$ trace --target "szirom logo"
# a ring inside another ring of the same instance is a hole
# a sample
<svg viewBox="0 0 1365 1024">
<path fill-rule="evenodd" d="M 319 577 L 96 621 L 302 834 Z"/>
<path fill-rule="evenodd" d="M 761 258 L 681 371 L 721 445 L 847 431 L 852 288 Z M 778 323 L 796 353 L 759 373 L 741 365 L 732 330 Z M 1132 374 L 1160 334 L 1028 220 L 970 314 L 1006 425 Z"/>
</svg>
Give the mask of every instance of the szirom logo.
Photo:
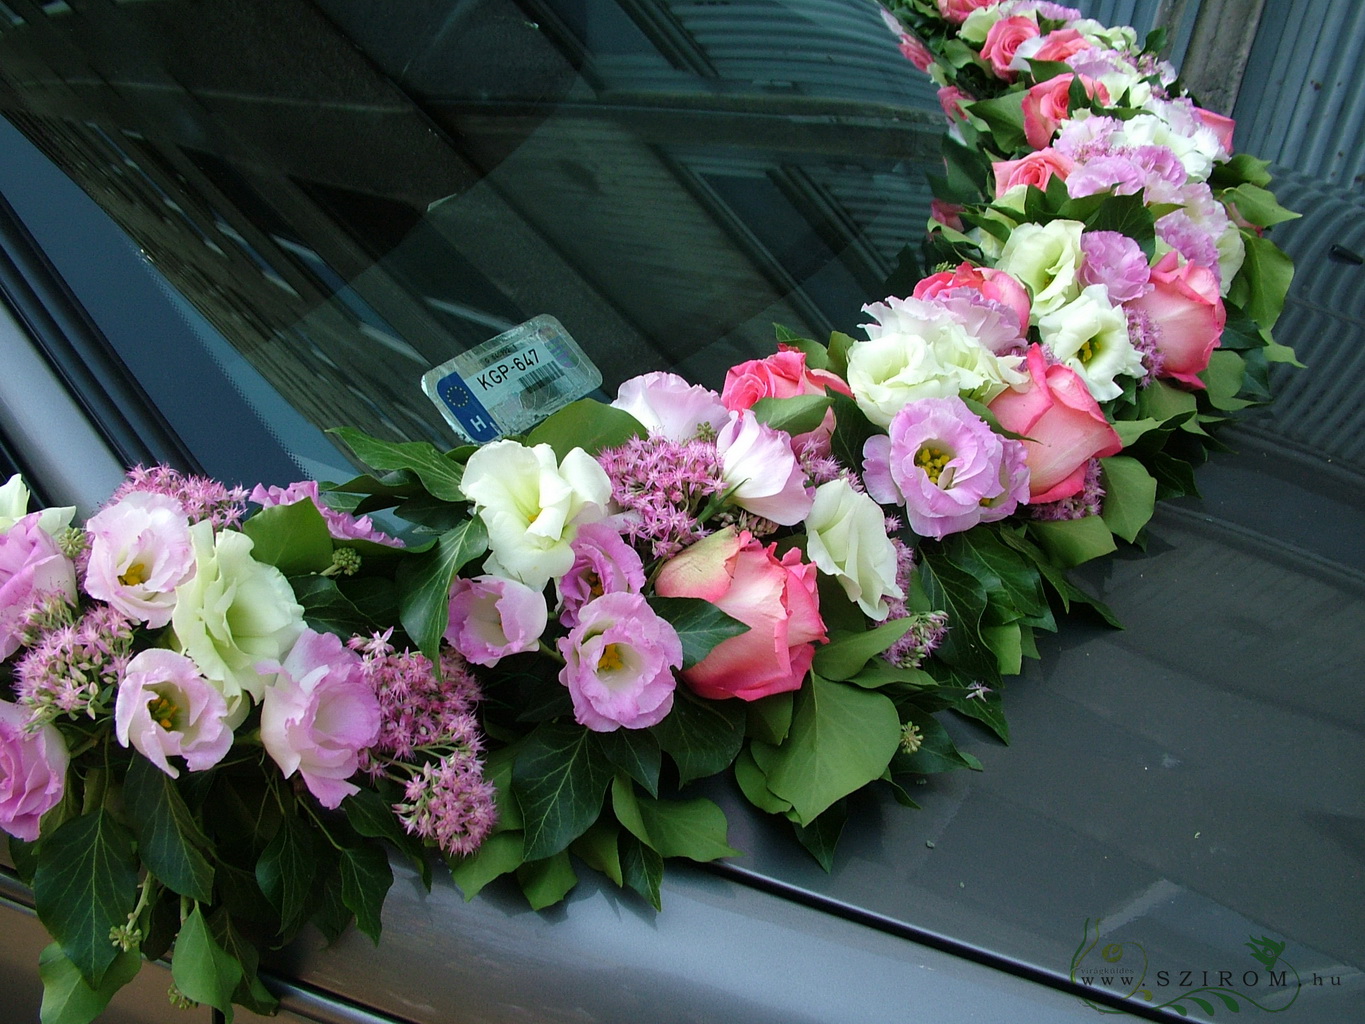
<svg viewBox="0 0 1365 1024">
<path fill-rule="evenodd" d="M 1101 943 L 1100 919 L 1086 919 L 1084 936 L 1071 960 L 1070 979 L 1075 983 L 1127 999 L 1140 1000 L 1153 1009 L 1172 1009 L 1184 1016 L 1198 1009 L 1211 1018 L 1219 1009 L 1233 1013 L 1252 1008 L 1277 1014 L 1292 1006 L 1305 982 L 1282 956 L 1286 943 L 1263 936 L 1248 936 L 1249 959 L 1254 966 L 1243 964 L 1217 969 L 1197 968 L 1153 969 L 1143 945 L 1130 941 Z M 1124 1013 L 1121 1009 L 1082 998 L 1087 1005 L 1101 1013 Z M 1340 978 L 1313 977 L 1311 984 L 1340 984 Z"/>
</svg>

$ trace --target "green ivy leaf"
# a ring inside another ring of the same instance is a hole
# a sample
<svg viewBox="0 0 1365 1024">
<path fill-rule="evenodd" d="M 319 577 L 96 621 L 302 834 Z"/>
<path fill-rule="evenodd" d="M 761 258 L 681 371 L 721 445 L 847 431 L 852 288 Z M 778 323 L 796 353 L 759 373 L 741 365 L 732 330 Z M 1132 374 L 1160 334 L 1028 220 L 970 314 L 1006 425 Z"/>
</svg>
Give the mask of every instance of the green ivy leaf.
<svg viewBox="0 0 1365 1024">
<path fill-rule="evenodd" d="M 332 564 L 333 542 L 324 519 L 312 501 L 305 499 L 288 505 L 279 505 L 262 509 L 241 524 L 241 531 L 253 541 L 251 555 L 256 561 L 275 566 L 287 576 L 323 571 Z"/>
<path fill-rule="evenodd" d="M 182 925 L 175 946 L 172 959 L 172 976 L 176 985 L 186 997 L 196 1002 L 207 1004 L 223 1012 L 229 1024 L 233 1019 L 232 995 L 243 975 L 239 962 L 220 946 L 211 933 L 200 908 L 197 903 Z"/>
<path fill-rule="evenodd" d="M 1046 613 L 1047 605 L 1040 578 L 1031 562 L 1002 542 L 994 532 L 983 530 L 970 530 L 948 536 L 943 542 L 942 556 L 981 584 L 987 594 L 988 606 L 996 611 L 995 622 L 1017 619 L 1035 620 Z"/>
<path fill-rule="evenodd" d="M 754 744 L 741 750 L 735 761 L 734 768 L 735 779 L 746 799 L 761 810 L 773 814 L 785 814 L 792 809 L 792 803 L 777 796 L 768 788 L 766 775 L 759 766 L 751 748 L 763 741 L 754 741 Z M 765 761 L 770 760 L 775 751 L 772 744 L 763 744 Z"/>
<path fill-rule="evenodd" d="M 574 448 L 582 448 L 592 456 L 604 449 L 623 445 L 633 437 L 645 435 L 645 428 L 626 411 L 586 398 L 572 403 L 559 410 L 536 426 L 527 436 L 526 443 L 532 446 L 543 443 L 550 444 L 560 461 Z"/>
<path fill-rule="evenodd" d="M 116 955 L 98 986 L 90 987 L 74 963 L 63 953 L 59 943 L 52 943 L 43 950 L 39 959 L 39 973 L 43 986 L 43 995 L 40 1010 L 40 1024 L 87 1024 L 102 1013 L 115 993 L 137 975 L 143 959 L 137 952 L 121 952 Z"/>
<path fill-rule="evenodd" d="M 316 871 L 314 852 L 315 833 L 293 814 L 285 816 L 274 836 L 261 855 L 255 867 L 255 877 L 259 887 L 279 916 L 281 937 L 292 936 L 303 922 Z"/>
<path fill-rule="evenodd" d="M 1231 202 L 1246 221 L 1261 227 L 1269 227 L 1279 223 L 1299 218 L 1301 214 L 1287 209 L 1279 204 L 1274 194 L 1261 186 L 1248 182 L 1225 191 L 1220 198 L 1226 203 Z"/>
<path fill-rule="evenodd" d="M 626 885 L 641 895 L 657 910 L 661 909 L 660 889 L 663 873 L 663 857 L 630 834 L 623 834 L 620 838 L 622 871 Z"/>
<path fill-rule="evenodd" d="M 837 802 L 808 825 L 803 826 L 793 821 L 793 827 L 797 840 L 816 860 L 827 873 L 832 871 L 836 847 L 848 818 L 846 803 L 842 800 Z"/>
<path fill-rule="evenodd" d="M 727 639 L 747 632 L 749 627 L 726 613 L 712 603 L 698 598 L 649 596 L 648 601 L 651 608 L 675 629 L 683 646 L 683 669 L 689 668 L 705 658 L 717 645 Z"/>
<path fill-rule="evenodd" d="M 629 779 L 617 775 L 612 786 L 612 806 L 617 819 L 626 830 L 663 857 L 684 857 L 700 863 L 739 854 L 726 841 L 727 824 L 724 814 L 716 804 L 704 798 L 685 800 L 660 800 L 637 795 Z"/>
<path fill-rule="evenodd" d="M 913 707 L 908 709 L 907 720 L 914 725 L 921 738 L 921 745 L 915 753 L 898 752 L 890 764 L 893 773 L 932 774 L 967 768 L 980 771 L 983 767 L 976 758 L 961 753 L 942 724 L 931 714 Z"/>
<path fill-rule="evenodd" d="M 279 1001 L 264 987 L 258 976 L 259 950 L 233 924 L 230 914 L 224 909 L 219 908 L 207 920 L 211 934 L 228 955 L 236 960 L 240 968 L 242 976 L 233 992 L 232 1001 L 254 1013 L 267 1016 L 275 1014 L 278 1010 Z"/>
<path fill-rule="evenodd" d="M 396 576 L 400 621 L 408 635 L 424 654 L 435 663 L 439 660 L 439 644 L 448 625 L 449 590 L 454 577 L 465 565 L 484 554 L 487 549 L 487 532 L 482 520 L 474 517 L 442 535 L 432 550 L 400 563 Z"/>
<path fill-rule="evenodd" d="M 1029 148 L 1025 132 L 1021 93 L 1014 92 L 990 99 L 974 101 L 963 105 L 970 117 L 978 118 L 987 125 L 1000 152 L 1007 153 Z"/>
<path fill-rule="evenodd" d="M 314 631 L 334 633 L 345 640 L 356 634 L 367 634 L 375 630 L 376 623 L 343 594 L 334 578 L 313 574 L 289 577 L 289 581 L 296 599 L 303 608 L 305 621 Z"/>
<path fill-rule="evenodd" d="M 794 695 L 790 692 L 774 694 L 746 704 L 746 735 L 775 746 L 784 741 L 790 730 L 793 714 Z"/>
<path fill-rule="evenodd" d="M 784 431 L 793 436 L 808 433 L 820 426 L 832 403 L 831 399 L 822 395 L 798 395 L 786 398 L 761 398 L 754 404 L 753 411 L 757 420 L 775 429 Z"/>
<path fill-rule="evenodd" d="M 1102 481 L 1105 494 L 1102 510 L 1103 521 L 1110 531 L 1132 543 L 1155 511 L 1156 482 L 1139 461 L 1133 458 L 1119 455 L 1101 459 Z"/>
<path fill-rule="evenodd" d="M 329 431 L 345 443 L 362 463 L 376 470 L 406 470 L 414 472 L 432 496 L 446 501 L 461 502 L 466 501 L 461 486 L 464 465 L 429 443 L 421 441 L 396 443 L 379 440 L 353 428 L 343 427 Z"/>
<path fill-rule="evenodd" d="M 517 879 L 532 909 L 537 911 L 560 902 L 577 883 L 578 879 L 572 867 L 568 853 L 563 851 L 555 855 L 538 861 L 525 863 L 516 872 Z"/>
<path fill-rule="evenodd" d="M 527 738 L 513 768 L 513 787 L 524 823 L 526 860 L 538 860 L 562 851 L 598 817 L 605 792 L 613 774 L 611 765 L 602 757 L 590 731 L 571 723 L 546 722 L 538 726 Z"/>
<path fill-rule="evenodd" d="M 515 870 L 524 862 L 522 834 L 518 831 L 498 832 L 486 838 L 474 853 L 452 862 L 451 867 L 452 878 L 463 894 L 466 902 L 470 901 L 489 883 L 498 877 Z"/>
<path fill-rule="evenodd" d="M 124 925 L 136 903 L 137 867 L 132 833 L 102 809 L 68 821 L 43 841 L 33 885 L 35 904 L 38 917 L 90 986 L 98 988 L 117 951 L 108 938 L 112 928 Z"/>
<path fill-rule="evenodd" d="M 175 786 L 175 782 L 150 761 L 140 756 L 134 756 L 125 777 L 123 795 L 138 842 L 138 853 L 143 862 L 156 878 L 175 892 L 201 902 L 212 900 L 213 868 L 202 852 L 209 844 Z"/>
<path fill-rule="evenodd" d="M 837 800 L 882 775 L 900 740 L 900 721 L 893 703 L 883 695 L 812 675 L 796 696 L 791 730 L 785 741 L 765 760 L 759 757 L 760 746 L 752 747 L 757 762 L 766 775 L 768 788 L 777 796 L 791 802 L 796 822 L 806 826 Z"/>
<path fill-rule="evenodd" d="M 1111 530 L 1100 516 L 1087 516 L 1081 519 L 1065 521 L 1033 521 L 1028 524 L 1029 534 L 1058 566 L 1069 568 L 1117 550 Z"/>
<path fill-rule="evenodd" d="M 813 670 L 826 679 L 840 681 L 848 680 L 858 673 L 869 661 L 884 652 L 903 637 L 913 624 L 913 619 L 904 618 L 885 622 L 859 632 L 832 636 L 830 642 L 818 648 L 814 655 Z"/>
<path fill-rule="evenodd" d="M 980 631 L 988 603 L 988 597 L 984 585 L 970 573 L 965 572 L 944 555 L 940 549 L 926 545 L 920 547 L 921 563 L 917 575 L 930 607 L 943 610 L 949 615 L 950 628 L 936 654 L 941 660 L 984 675 L 994 675 L 995 657 L 980 637 Z"/>
<path fill-rule="evenodd" d="M 1241 268 L 1231 284 L 1227 297 L 1239 306 L 1263 328 L 1269 330 L 1273 327 L 1282 309 L 1294 272 L 1293 261 L 1272 242 L 1246 229 L 1242 229 L 1245 257 Z"/>
<path fill-rule="evenodd" d="M 1222 411 L 1235 411 L 1253 404 L 1250 400 L 1237 397 L 1242 392 L 1247 376 L 1247 359 L 1237 351 L 1214 350 L 1211 354 L 1209 363 L 1200 376 L 1206 382 L 1208 399 L 1213 408 Z M 1255 352 L 1247 352 L 1248 357 Z"/>
<path fill-rule="evenodd" d="M 407 832 L 398 819 L 391 804 L 373 790 L 362 787 L 358 792 L 345 798 L 341 806 L 349 822 L 356 832 L 365 837 L 387 840 L 408 857 L 420 873 L 425 887 L 430 890 L 431 880 L 430 865 L 421 842 Z"/>
<path fill-rule="evenodd" d="M 736 701 L 713 701 L 699 699 L 680 686 L 675 692 L 673 708 L 665 719 L 650 730 L 658 741 L 660 746 L 678 765 L 679 785 L 685 785 L 692 780 L 713 775 L 725 769 L 738 753 L 744 737 L 745 711 Z"/>
<path fill-rule="evenodd" d="M 620 828 L 612 822 L 600 819 L 570 846 L 570 851 L 584 861 L 590 867 L 606 876 L 619 887 L 625 885 L 621 867 L 619 845 Z"/>
<path fill-rule="evenodd" d="M 621 729 L 616 731 L 597 735 L 597 743 L 607 761 L 641 785 L 653 796 L 657 797 L 661 762 L 661 748 L 655 736 L 644 730 Z"/>
<path fill-rule="evenodd" d="M 381 931 L 381 911 L 393 878 L 388 858 L 383 849 L 377 845 L 368 843 L 360 846 L 342 848 L 340 864 L 343 902 L 354 913 L 358 929 L 369 937 L 378 947 Z"/>
<path fill-rule="evenodd" d="M 965 716 L 980 721 L 993 731 L 1006 746 L 1010 743 L 1010 731 L 1004 712 L 1001 692 L 998 686 L 982 697 L 968 697 L 965 691 L 952 700 L 952 709 Z M 981 771 L 981 765 L 976 759 L 964 754 L 961 757 L 970 758 L 966 766 Z"/>
</svg>

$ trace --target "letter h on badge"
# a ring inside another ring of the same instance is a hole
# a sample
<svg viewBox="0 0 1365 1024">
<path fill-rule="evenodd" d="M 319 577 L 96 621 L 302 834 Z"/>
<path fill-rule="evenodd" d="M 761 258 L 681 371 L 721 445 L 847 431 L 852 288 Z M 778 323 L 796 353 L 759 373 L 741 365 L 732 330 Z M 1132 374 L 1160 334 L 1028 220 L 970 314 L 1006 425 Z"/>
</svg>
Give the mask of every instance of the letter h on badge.
<svg viewBox="0 0 1365 1024">
<path fill-rule="evenodd" d="M 437 392 L 444 403 L 471 439 L 477 443 L 485 443 L 499 437 L 499 430 L 487 410 L 473 394 L 459 375 L 452 373 L 442 378 L 437 384 Z"/>
</svg>

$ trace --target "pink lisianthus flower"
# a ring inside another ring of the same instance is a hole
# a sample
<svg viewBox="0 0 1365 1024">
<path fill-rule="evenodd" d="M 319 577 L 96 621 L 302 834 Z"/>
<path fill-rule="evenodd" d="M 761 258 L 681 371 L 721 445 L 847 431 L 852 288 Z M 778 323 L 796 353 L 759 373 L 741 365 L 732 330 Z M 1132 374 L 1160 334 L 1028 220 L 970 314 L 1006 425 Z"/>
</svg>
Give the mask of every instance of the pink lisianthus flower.
<svg viewBox="0 0 1365 1024">
<path fill-rule="evenodd" d="M 642 561 L 639 555 L 622 537 L 608 520 L 582 526 L 571 545 L 575 558 L 570 569 L 557 583 L 562 605 L 560 622 L 569 628 L 576 624 L 579 610 L 590 601 L 607 593 L 623 592 L 638 593 L 643 591 L 646 580 Z"/>
<path fill-rule="evenodd" d="M 1070 116 L 1070 90 L 1072 81 L 1078 77 L 1085 89 L 1087 96 L 1106 104 L 1110 101 L 1107 90 L 1103 85 L 1083 75 L 1064 74 L 1032 86 L 1025 92 L 1022 103 L 1026 139 L 1035 150 L 1046 149 L 1057 129 Z"/>
<path fill-rule="evenodd" d="M 611 405 L 632 415 L 646 430 L 650 436 L 663 436 L 675 441 L 684 442 L 696 437 L 701 430 L 713 435 L 726 423 L 727 409 L 716 393 L 699 385 L 692 385 L 679 375 L 655 371 L 629 379 L 620 385 L 616 398 Z"/>
<path fill-rule="evenodd" d="M 33 512 L 17 520 L 11 528 L 0 535 L 0 659 L 7 658 L 19 648 L 27 612 L 46 595 L 58 595 L 69 604 L 74 604 L 77 596 L 75 570 L 72 561 L 61 549 L 55 539 L 42 528 L 42 512 Z"/>
<path fill-rule="evenodd" d="M 257 669 L 263 673 L 278 673 L 274 684 L 265 690 L 261 714 L 261 739 L 266 750 L 288 779 L 298 772 L 311 792 L 325 808 L 334 809 L 347 797 L 360 789 L 346 780 L 358 770 L 360 753 L 378 740 L 380 726 L 380 709 L 377 697 L 365 678 L 360 656 L 343 645 L 335 634 L 321 634 L 305 629 L 283 662 L 263 662 Z"/>
<path fill-rule="evenodd" d="M 1010 313 L 1016 330 L 1016 336 L 1021 336 L 1029 328 L 1030 302 L 1027 291 L 1019 281 L 1005 271 L 986 267 L 978 267 L 964 261 L 954 271 L 944 271 L 922 279 L 914 288 L 913 297 L 917 299 L 937 299 L 941 301 L 962 290 L 974 291 L 984 298 L 1002 306 Z M 987 344 L 999 355 L 999 350 Z"/>
<path fill-rule="evenodd" d="M 1050 148 L 1041 148 L 1020 159 L 992 162 L 997 199 L 1012 188 L 1022 185 L 1031 185 L 1046 191 L 1048 181 L 1055 176 L 1065 181 L 1073 170 L 1074 164 L 1070 158 Z"/>
<path fill-rule="evenodd" d="M 136 654 L 128 663 L 118 689 L 115 705 L 115 737 L 124 748 L 130 745 L 172 778 L 178 777 L 179 771 L 169 763 L 169 756 L 183 756 L 190 771 L 203 771 L 218 763 L 231 747 L 234 735 L 228 723 L 228 707 L 221 693 L 201 675 L 191 658 L 166 649 L 148 649 Z"/>
<path fill-rule="evenodd" d="M 814 658 L 814 643 L 826 641 L 826 628 L 819 611 L 816 566 L 802 562 L 799 550 L 791 549 L 778 559 L 775 544 L 764 546 L 747 532 L 729 526 L 703 539 L 662 565 L 654 584 L 660 596 L 701 598 L 748 626 L 748 631 L 720 642 L 703 660 L 683 672 L 683 679 L 696 694 L 709 699 L 736 697 L 750 701 L 776 693 L 799 689 Z"/>
<path fill-rule="evenodd" d="M 357 516 L 331 508 L 321 500 L 317 481 L 308 480 L 293 483 L 286 487 L 257 485 L 247 498 L 265 508 L 294 504 L 303 500 L 310 500 L 326 522 L 330 536 L 338 540 L 365 540 L 389 546 L 404 547 L 403 541 L 388 535 L 378 529 L 369 516 Z"/>
<path fill-rule="evenodd" d="M 972 528 L 979 523 L 1003 519 L 1028 498 L 1028 475 L 1023 444 L 997 434 L 958 397 L 920 399 L 909 403 L 893 417 L 888 435 L 875 435 L 864 444 L 864 481 L 868 494 L 881 503 L 904 505 L 909 525 L 916 534 L 937 539 Z"/>
<path fill-rule="evenodd" d="M 1210 268 L 1193 263 L 1182 263 L 1178 252 L 1167 252 L 1151 269 L 1152 290 L 1127 304 L 1129 308 L 1142 311 L 1157 328 L 1157 348 L 1162 358 L 1163 374 L 1199 389 L 1205 386 L 1197 375 L 1206 368 L 1226 323 L 1226 311 L 1220 296 L 1218 277 Z"/>
<path fill-rule="evenodd" d="M 1013 16 L 1000 19 L 989 27 L 980 53 L 990 64 L 997 77 L 1010 82 L 1017 78 L 1018 72 L 1010 67 L 1020 45 L 1027 40 L 1039 37 L 1042 32 L 1034 19 L 1023 16 Z"/>
<path fill-rule="evenodd" d="M 1104 285 L 1111 303 L 1117 305 L 1137 298 L 1151 290 L 1149 265 L 1146 256 L 1137 242 L 1128 235 L 1114 231 L 1085 231 L 1081 236 L 1082 261 L 1077 271 L 1077 280 L 1082 288 L 1097 284 Z"/>
<path fill-rule="evenodd" d="M 1029 348 L 1027 366 L 1030 376 L 1028 384 L 1004 391 L 988 405 L 1003 428 L 1022 435 L 1029 473 L 1027 502 L 1034 504 L 1055 501 L 1073 496 L 1083 489 L 1089 460 L 1116 455 L 1122 448 L 1122 443 L 1077 372 L 1059 363 L 1049 366 L 1041 346 L 1034 345 Z"/>
<path fill-rule="evenodd" d="M 60 801 L 64 793 L 69 754 L 60 732 L 48 723 L 34 731 L 27 730 L 29 714 L 23 707 L 0 699 L 0 829 L 25 842 L 38 840 L 40 821 L 43 815 Z"/>
<path fill-rule="evenodd" d="M 544 594 L 518 581 L 495 575 L 484 575 L 473 579 L 457 577 L 451 585 L 447 627 L 443 637 L 470 662 L 492 668 L 509 655 L 536 650 L 549 619 Z"/>
<path fill-rule="evenodd" d="M 166 495 L 135 490 L 91 517 L 86 526 L 90 539 L 89 558 L 83 587 L 90 596 L 108 603 L 127 617 L 156 629 L 170 621 L 175 603 L 175 589 L 194 573 L 194 553 L 187 517 L 178 501 Z"/>
<path fill-rule="evenodd" d="M 676 679 L 674 671 L 682 666 L 683 656 L 681 641 L 671 624 L 658 616 L 639 593 L 618 592 L 601 595 L 579 609 L 578 621 L 568 635 L 558 641 L 558 649 L 566 661 L 559 678 L 569 690 L 578 724 L 596 732 L 646 728 L 661 722 L 672 708 Z"/>
<path fill-rule="evenodd" d="M 716 443 L 721 462 L 723 478 L 733 489 L 728 498 L 730 503 L 779 524 L 789 526 L 801 522 L 809 511 L 814 498 L 813 489 L 806 485 L 804 472 L 793 451 L 790 436 L 758 421 L 750 410 L 729 413 L 729 419 L 717 436 Z"/>
</svg>

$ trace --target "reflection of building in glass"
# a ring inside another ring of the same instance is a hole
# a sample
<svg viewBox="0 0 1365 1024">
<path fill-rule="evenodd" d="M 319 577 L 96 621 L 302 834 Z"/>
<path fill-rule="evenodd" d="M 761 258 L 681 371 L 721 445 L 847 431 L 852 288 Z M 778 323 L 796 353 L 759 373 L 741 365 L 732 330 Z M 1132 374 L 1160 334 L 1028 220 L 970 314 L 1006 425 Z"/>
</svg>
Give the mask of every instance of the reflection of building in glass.
<svg viewBox="0 0 1365 1024">
<path fill-rule="evenodd" d="M 602 368 L 609 387 L 640 370 L 676 365 L 710 380 L 727 361 L 767 351 L 774 319 L 815 337 L 856 323 L 859 305 L 893 269 L 897 250 L 922 230 L 928 196 L 919 162 L 936 152 L 939 121 L 929 87 L 900 56 L 873 9 L 852 18 L 847 4 L 804 2 L 795 10 L 746 6 L 721 18 L 698 4 L 459 3 L 428 25 L 420 12 L 347 2 L 234 5 L 158 0 L 61 9 L 14 0 L 0 35 L 0 107 L 104 206 L 169 278 L 315 423 L 353 422 L 381 433 L 442 439 L 444 428 L 415 385 L 423 370 L 539 311 L 557 314 Z"/>
</svg>

